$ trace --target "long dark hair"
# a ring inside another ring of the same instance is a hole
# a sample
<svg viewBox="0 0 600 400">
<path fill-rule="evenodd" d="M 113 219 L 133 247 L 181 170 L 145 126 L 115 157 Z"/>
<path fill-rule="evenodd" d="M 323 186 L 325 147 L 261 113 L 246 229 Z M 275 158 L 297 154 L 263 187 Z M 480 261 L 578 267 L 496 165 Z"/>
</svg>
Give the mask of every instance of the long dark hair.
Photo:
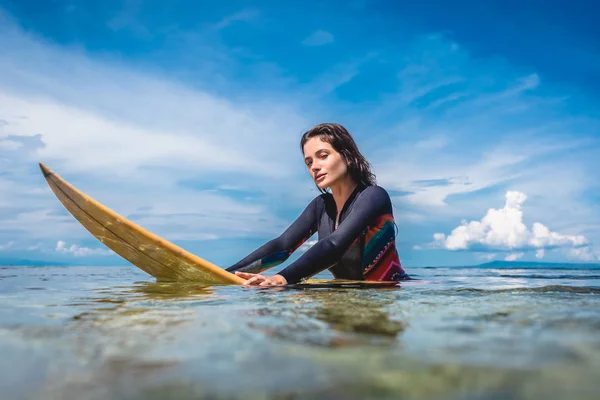
<svg viewBox="0 0 600 400">
<path fill-rule="evenodd" d="M 336 151 L 340 153 L 347 163 L 349 172 L 353 180 L 359 185 L 372 186 L 376 186 L 376 178 L 371 169 L 371 165 L 361 153 L 351 134 L 342 125 L 335 123 L 324 123 L 315 126 L 303 134 L 300 143 L 300 147 L 302 152 L 307 141 L 314 137 L 318 137 L 322 140 L 330 144 Z"/>
</svg>

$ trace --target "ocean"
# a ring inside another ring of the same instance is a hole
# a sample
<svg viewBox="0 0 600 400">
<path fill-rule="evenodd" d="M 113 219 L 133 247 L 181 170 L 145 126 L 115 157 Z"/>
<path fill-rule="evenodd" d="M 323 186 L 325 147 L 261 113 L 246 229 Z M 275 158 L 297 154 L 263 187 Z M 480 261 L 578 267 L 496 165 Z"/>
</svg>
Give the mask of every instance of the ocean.
<svg viewBox="0 0 600 400">
<path fill-rule="evenodd" d="M 0 388 L 3 399 L 470 399 L 597 399 L 600 392 L 600 268 L 522 265 L 517 268 L 441 267 L 405 268 L 416 280 L 402 283 L 399 287 L 382 289 L 205 287 L 195 284 L 159 283 L 135 267 L 0 267 Z"/>
</svg>

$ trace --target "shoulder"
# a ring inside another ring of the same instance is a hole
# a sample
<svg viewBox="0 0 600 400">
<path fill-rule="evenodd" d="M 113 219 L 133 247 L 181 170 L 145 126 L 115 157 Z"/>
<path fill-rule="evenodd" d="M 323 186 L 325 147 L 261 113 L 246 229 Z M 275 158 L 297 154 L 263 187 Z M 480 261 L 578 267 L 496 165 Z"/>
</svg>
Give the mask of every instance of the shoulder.
<svg viewBox="0 0 600 400">
<path fill-rule="evenodd" d="M 361 197 L 365 197 L 371 200 L 375 199 L 380 200 L 386 201 L 390 201 L 390 197 L 387 191 L 381 186 L 374 185 L 365 187 L 361 194 Z"/>
<path fill-rule="evenodd" d="M 307 208 L 313 208 L 318 210 L 323 209 L 327 203 L 327 202 L 331 200 L 331 194 L 327 193 L 323 193 L 325 194 L 320 194 L 313 198 L 307 206 Z"/>
<path fill-rule="evenodd" d="M 375 185 L 373 186 L 368 186 L 364 188 L 356 200 L 357 204 L 360 204 L 359 208 L 376 209 L 386 213 L 392 209 L 392 204 L 391 199 L 388 193 L 384 188 L 380 186 Z"/>
<path fill-rule="evenodd" d="M 316 204 L 325 204 L 328 202 L 333 200 L 331 193 L 321 193 L 314 198 L 313 201 Z"/>
</svg>

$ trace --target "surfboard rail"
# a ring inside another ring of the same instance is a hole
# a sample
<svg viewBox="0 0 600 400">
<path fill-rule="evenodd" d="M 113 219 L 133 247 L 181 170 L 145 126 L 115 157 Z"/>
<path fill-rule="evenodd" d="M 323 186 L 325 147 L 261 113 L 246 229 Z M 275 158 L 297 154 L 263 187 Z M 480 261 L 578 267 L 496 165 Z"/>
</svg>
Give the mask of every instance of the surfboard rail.
<svg viewBox="0 0 600 400">
<path fill-rule="evenodd" d="M 243 279 L 209 262 L 158 236 L 119 214 L 82 192 L 49 168 L 40 162 L 39 166 L 49 186 L 63 206 L 95 237 L 117 254 L 144 271 L 160 280 L 169 281 L 193 281 L 211 284 L 243 284 Z"/>
</svg>

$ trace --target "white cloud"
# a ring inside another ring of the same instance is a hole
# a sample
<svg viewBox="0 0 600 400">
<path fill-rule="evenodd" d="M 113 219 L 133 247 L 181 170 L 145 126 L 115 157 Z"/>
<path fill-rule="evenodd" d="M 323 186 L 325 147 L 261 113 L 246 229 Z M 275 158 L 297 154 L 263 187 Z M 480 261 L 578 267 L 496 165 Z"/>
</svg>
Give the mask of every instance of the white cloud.
<svg viewBox="0 0 600 400">
<path fill-rule="evenodd" d="M 223 29 L 231 25 L 236 22 L 246 22 L 250 21 L 254 19 L 260 15 L 259 11 L 254 9 L 244 9 L 224 18 L 215 25 L 215 28 L 218 30 Z"/>
<path fill-rule="evenodd" d="M 505 257 L 504 261 L 515 261 L 523 257 L 525 253 L 521 252 L 519 253 L 512 253 Z"/>
<path fill-rule="evenodd" d="M 441 241 L 445 240 L 445 235 L 442 233 L 435 233 L 433 236 L 435 241 Z"/>
<path fill-rule="evenodd" d="M 317 240 L 308 240 L 302 244 L 299 249 L 302 252 L 304 252 L 308 250 L 314 245 L 317 243 Z"/>
<path fill-rule="evenodd" d="M 297 148 L 298 128 L 309 125 L 300 114 L 287 105 L 267 98 L 254 98 L 246 101 L 239 101 L 198 90 L 158 74 L 153 75 L 121 64 L 91 57 L 36 41 L 17 28 L 7 24 L 0 32 L 0 45 L 3 49 L 3 61 L 0 65 L 0 120 L 4 121 L 0 135 L 28 136 L 41 134 L 44 145 L 32 155 L 38 160 L 42 159 L 50 165 L 57 162 L 73 171 L 92 171 L 101 166 L 122 177 L 144 176 L 144 166 L 164 166 L 169 174 L 174 170 L 188 176 L 221 172 L 238 172 L 257 177 L 288 177 L 294 171 L 288 160 L 294 155 L 301 161 Z M 152 173 L 155 179 L 161 175 L 156 168 Z"/>
<path fill-rule="evenodd" d="M 359 75 L 363 66 L 376 59 L 376 53 L 367 53 L 369 54 L 356 56 L 349 60 L 344 60 L 337 63 L 325 71 L 315 78 L 309 83 L 301 86 L 294 91 L 303 95 L 308 102 L 317 102 L 321 96 L 331 95 L 338 88 L 352 81 L 355 77 Z"/>
<path fill-rule="evenodd" d="M 41 178 L 37 162 L 42 161 L 76 186 L 112 209 L 169 240 L 203 240 L 216 238 L 273 235 L 282 230 L 287 222 L 269 212 L 270 206 L 261 200 L 268 194 L 271 198 L 275 189 L 285 194 L 289 205 L 303 203 L 307 195 L 299 193 L 308 186 L 298 145 L 299 128 L 309 126 L 301 114 L 288 105 L 257 96 L 245 101 L 235 100 L 192 88 L 175 80 L 51 45 L 38 40 L 7 22 L 0 25 L 0 47 L 4 48 L 0 68 L 0 153 L 0 207 L 4 207 L 0 220 L 0 241 L 16 232 L 26 247 L 41 239 L 61 238 L 67 241 L 90 236 L 63 208 Z M 224 192 L 231 186 L 253 193 L 250 197 Z M 228 20 L 244 20 L 252 15 L 243 13 Z M 212 184 L 213 190 L 196 188 L 208 182 Z"/>
<path fill-rule="evenodd" d="M 497 254 L 495 253 L 482 253 L 478 255 L 478 257 L 479 259 L 487 261 L 491 261 L 495 259 L 497 256 Z"/>
<path fill-rule="evenodd" d="M 0 139 L 0 150 L 7 151 L 12 151 L 17 150 L 23 146 L 23 144 L 22 143 L 11 140 L 4 139 Z"/>
<path fill-rule="evenodd" d="M 0 251 L 8 250 L 14 246 L 16 242 L 14 241 L 10 241 L 4 244 L 0 244 Z"/>
<path fill-rule="evenodd" d="M 545 249 L 538 249 L 536 252 L 536 258 L 541 259 L 545 256 Z"/>
<path fill-rule="evenodd" d="M 77 257 L 82 257 L 94 255 L 111 255 L 115 253 L 110 250 L 111 249 L 93 248 L 83 247 L 73 244 L 69 246 L 63 241 L 59 240 L 57 243 L 55 250 L 60 253 L 71 254 Z"/>
<path fill-rule="evenodd" d="M 147 39 L 151 39 L 153 36 L 146 26 L 141 23 L 137 17 L 142 4 L 142 0 L 127 0 L 123 7 L 113 18 L 108 21 L 108 27 L 114 31 L 119 31 L 125 29 L 129 30 L 140 38 Z"/>
<path fill-rule="evenodd" d="M 54 238 L 58 236 L 67 236 L 71 238 L 78 237 L 80 238 L 89 237 L 89 233 L 83 228 L 69 215 L 58 214 L 52 209 L 49 208 L 45 209 L 29 210 L 27 209 L 9 216 L 3 216 L 1 230 L 13 231 L 20 232 L 24 240 L 36 240 L 50 238 Z"/>
<path fill-rule="evenodd" d="M 0 88 L 0 116 L 9 121 L 4 130 L 18 136 L 30 136 L 41 132 L 45 146 L 36 151 L 36 157 L 50 164 L 60 161 L 63 166 L 72 170 L 92 171 L 97 168 L 109 169 L 121 175 L 140 174 L 139 166 L 144 164 L 165 165 L 175 165 L 178 170 L 186 170 L 231 172 L 242 171 L 248 174 L 279 176 L 287 170 L 284 165 L 279 165 L 266 156 L 264 147 L 259 150 L 258 130 L 275 131 L 266 123 L 258 122 L 258 118 L 233 110 L 233 105 L 222 108 L 216 101 L 211 111 L 206 109 L 210 104 L 193 104 L 194 100 L 190 99 L 189 109 L 190 127 L 173 127 L 169 130 L 150 127 L 143 123 L 120 121 L 73 106 L 59 103 L 42 96 L 15 95 L 8 92 L 2 93 Z M 228 119 L 225 124 L 208 125 L 208 120 L 191 128 L 192 121 L 200 116 L 191 110 L 195 106 L 205 109 L 207 113 L 215 113 L 210 119 Z M 239 134 L 239 142 L 247 145 L 246 149 L 235 143 L 235 133 Z M 243 139 L 250 135 L 257 135 L 254 144 Z M 17 119 L 12 115 L 25 115 L 26 119 Z M 123 96 L 115 92 L 115 96 Z"/>
<path fill-rule="evenodd" d="M 323 30 L 317 30 L 310 35 L 302 41 L 302 44 L 306 46 L 320 46 L 334 42 L 334 36 L 330 32 Z"/>
<path fill-rule="evenodd" d="M 553 144 L 540 140 L 533 144 L 525 140 L 516 138 L 508 143 L 497 144 L 487 149 L 470 154 L 468 149 L 463 147 L 456 148 L 457 144 L 446 141 L 440 133 L 434 133 L 429 138 L 402 145 L 400 148 L 388 148 L 389 155 L 380 158 L 391 161 L 376 162 L 378 179 L 384 186 L 411 193 L 398 199 L 410 206 L 426 210 L 425 213 L 450 213 L 457 208 L 448 207 L 448 197 L 469 194 L 511 181 L 515 182 L 531 182 L 530 188 L 537 194 L 546 194 L 552 185 L 547 178 L 549 171 L 560 164 L 560 172 L 553 174 L 567 190 L 556 196 L 569 196 L 590 186 L 589 178 L 582 173 L 580 165 L 562 162 L 558 159 L 554 159 L 553 163 L 539 165 L 534 168 L 522 168 L 528 163 L 577 148 L 583 148 L 592 144 L 588 140 L 563 141 L 559 144 Z M 407 126 L 398 129 L 410 132 L 429 129 L 407 122 Z M 443 181 L 443 184 L 424 186 L 423 181 Z M 398 154 L 402 154 L 402 163 L 397 163 Z M 572 177 L 577 175 L 580 179 L 576 180 Z"/>
<path fill-rule="evenodd" d="M 598 148 L 597 132 L 600 120 L 593 114 L 572 116 L 562 108 L 566 93 L 552 93 L 536 74 L 518 73 L 510 66 L 487 62 L 481 64 L 460 47 L 454 47 L 440 34 L 416 43 L 403 57 L 411 61 L 398 76 L 399 92 L 384 98 L 383 106 L 371 111 L 371 118 L 365 125 L 392 115 L 401 115 L 383 128 L 384 138 L 374 135 L 369 140 L 372 151 L 366 153 L 373 161 L 379 184 L 403 194 L 393 197 L 399 221 L 422 224 L 432 222 L 445 223 L 457 217 L 477 219 L 486 212 L 489 203 L 498 193 L 510 187 L 529 194 L 531 207 L 527 216 L 540 220 L 551 214 L 554 229 L 565 233 L 582 232 L 581 225 L 600 221 L 598 206 L 589 200 L 588 193 L 599 190 L 595 176 Z M 595 241 L 597 233 L 588 233 L 588 238 Z M 440 184 L 421 185 L 427 181 Z"/>
<path fill-rule="evenodd" d="M 589 262 L 596 261 L 600 261 L 600 254 L 594 252 L 588 247 L 569 249 L 567 254 L 571 258 L 578 260 Z"/>
<path fill-rule="evenodd" d="M 523 193 L 509 190 L 506 194 L 506 202 L 503 209 L 489 209 L 486 215 L 479 221 L 465 221 L 448 236 L 442 233 L 434 233 L 434 245 L 449 250 L 488 249 L 507 251 L 527 249 L 539 249 L 569 247 L 581 247 L 589 244 L 588 239 L 581 235 L 565 235 L 551 231 L 541 223 L 535 222 L 530 231 L 524 223 L 522 205 L 528 197 Z"/>
</svg>

